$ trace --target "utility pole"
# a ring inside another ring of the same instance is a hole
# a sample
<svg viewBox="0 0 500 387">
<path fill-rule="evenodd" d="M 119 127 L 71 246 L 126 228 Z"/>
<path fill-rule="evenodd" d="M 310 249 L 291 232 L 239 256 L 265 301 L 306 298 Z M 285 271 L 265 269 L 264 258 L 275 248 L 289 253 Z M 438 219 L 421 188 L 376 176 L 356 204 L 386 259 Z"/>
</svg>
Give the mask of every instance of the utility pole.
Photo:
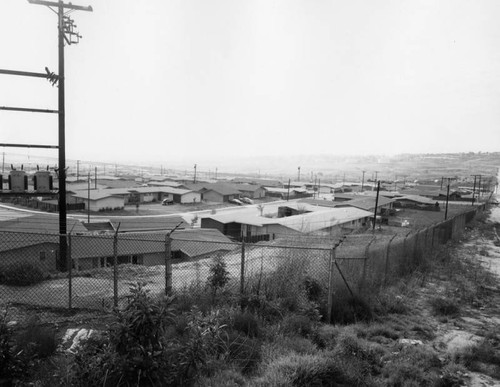
<svg viewBox="0 0 500 387">
<path fill-rule="evenodd" d="M 299 165 L 298 170 L 298 182 L 300 182 L 300 172 L 301 168 Z"/>
<path fill-rule="evenodd" d="M 481 193 L 481 185 L 482 175 L 479 175 L 478 191 L 478 202 L 480 201 Z"/>
<path fill-rule="evenodd" d="M 448 179 L 447 192 L 446 201 L 445 216 L 445 220 L 447 220 L 448 210 L 448 206 L 449 196 L 450 186 L 449 181 Z"/>
<path fill-rule="evenodd" d="M 377 188 L 376 199 L 374 212 L 373 225 L 372 231 L 376 230 L 375 229 L 376 221 L 377 210 L 379 197 L 380 185 L 380 181 L 378 181 L 377 184 Z"/>
<path fill-rule="evenodd" d="M 59 217 L 60 251 L 60 269 L 67 270 L 68 266 L 67 257 L 67 228 L 66 187 L 66 166 L 65 143 L 65 76 L 64 45 L 65 41 L 69 45 L 78 43 L 81 37 L 78 33 L 74 31 L 75 25 L 70 17 L 65 15 L 65 11 L 72 12 L 77 10 L 93 12 L 92 6 L 85 7 L 74 5 L 70 3 L 65 3 L 61 0 L 57 2 L 38 0 L 28 0 L 29 4 L 34 4 L 48 6 L 52 11 L 56 12 L 52 7 L 57 8 L 58 22 L 58 75 L 55 79 L 58 85 L 58 165 L 59 194 L 58 197 Z M 48 69 L 46 68 L 47 73 L 49 73 Z"/>
<path fill-rule="evenodd" d="M 77 160 L 77 173 L 75 174 L 77 174 L 76 178 L 77 176 L 77 182 L 79 179 L 79 170 L 80 160 Z"/>
<path fill-rule="evenodd" d="M 95 168 L 95 188 L 97 191 L 97 177 L 98 179 L 97 172 L 97 165 Z"/>
<path fill-rule="evenodd" d="M 194 178 L 193 183 L 196 183 L 196 176 L 197 168 L 197 164 L 194 164 Z"/>
<path fill-rule="evenodd" d="M 471 175 L 474 177 L 473 194 L 472 201 L 472 205 L 474 205 L 475 199 L 476 182 L 476 178 L 481 175 Z"/>
<path fill-rule="evenodd" d="M 90 176 L 90 172 L 89 170 L 88 177 L 88 196 L 87 211 L 88 223 L 90 223 L 90 187 L 91 181 Z"/>
<path fill-rule="evenodd" d="M 364 179 L 366 170 L 365 172 L 363 169 L 362 174 L 362 179 L 361 192 L 363 192 L 364 186 Z"/>
<path fill-rule="evenodd" d="M 218 170 L 216 166 L 215 171 L 215 180 L 217 180 L 217 174 Z"/>
</svg>

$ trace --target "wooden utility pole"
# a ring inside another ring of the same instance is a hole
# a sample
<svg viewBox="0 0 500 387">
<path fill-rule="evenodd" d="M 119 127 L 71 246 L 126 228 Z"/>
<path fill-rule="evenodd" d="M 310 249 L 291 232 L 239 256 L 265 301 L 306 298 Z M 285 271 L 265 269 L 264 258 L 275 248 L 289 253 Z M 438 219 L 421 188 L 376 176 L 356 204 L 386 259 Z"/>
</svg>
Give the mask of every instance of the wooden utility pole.
<svg viewBox="0 0 500 387">
<path fill-rule="evenodd" d="M 377 186 L 377 190 L 375 206 L 374 213 L 373 224 L 373 229 L 372 227 L 373 232 L 375 230 L 376 220 L 377 210 L 379 197 L 380 185 L 380 181 L 378 181 Z"/>
<path fill-rule="evenodd" d="M 74 5 L 71 3 L 65 3 L 60 0 L 56 2 L 39 0 L 27 0 L 31 4 L 48 6 L 53 12 L 57 8 L 58 22 L 58 74 L 54 81 L 58 83 L 58 165 L 59 194 L 58 197 L 59 217 L 60 251 L 60 262 L 59 267 L 64 270 L 67 268 L 67 228 L 66 187 L 66 166 L 65 143 L 65 73 L 64 46 L 65 42 L 69 45 L 78 43 L 81 36 L 75 31 L 73 21 L 70 17 L 65 15 L 65 10 L 73 11 L 77 10 L 93 12 L 92 6 L 85 7 Z M 45 70 L 49 73 L 48 69 Z"/>
</svg>

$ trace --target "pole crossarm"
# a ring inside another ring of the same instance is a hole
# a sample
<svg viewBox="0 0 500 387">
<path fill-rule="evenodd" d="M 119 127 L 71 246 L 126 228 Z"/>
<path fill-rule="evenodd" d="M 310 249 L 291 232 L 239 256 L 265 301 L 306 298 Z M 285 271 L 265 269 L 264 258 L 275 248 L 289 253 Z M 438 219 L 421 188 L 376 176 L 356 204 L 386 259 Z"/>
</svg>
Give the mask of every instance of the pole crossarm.
<svg viewBox="0 0 500 387">
<path fill-rule="evenodd" d="M 62 7 L 65 9 L 78 10 L 83 11 L 87 11 L 92 12 L 93 10 L 91 6 L 80 6 L 69 3 L 70 4 L 62 3 Z M 40 0 L 29 0 L 27 1 L 31 4 L 43 5 L 51 7 L 59 7 L 60 4 L 57 2 L 48 1 Z"/>
<path fill-rule="evenodd" d="M 56 145 L 51 145 L 31 144 L 23 144 L 5 143 L 0 143 L 0 147 L 6 147 L 25 148 L 37 148 L 52 149 L 56 149 L 59 147 Z"/>
<path fill-rule="evenodd" d="M 13 75 L 23 76 L 32 77 L 43 78 L 47 79 L 49 74 L 45 73 L 30 72 L 13 70 L 0 69 L 0 74 Z"/>
<path fill-rule="evenodd" d="M 59 113 L 59 111 L 58 110 L 44 109 L 26 108 L 16 107 L 12 107 L 0 106 L 0 110 L 13 111 L 29 112 L 42 113 Z"/>
</svg>

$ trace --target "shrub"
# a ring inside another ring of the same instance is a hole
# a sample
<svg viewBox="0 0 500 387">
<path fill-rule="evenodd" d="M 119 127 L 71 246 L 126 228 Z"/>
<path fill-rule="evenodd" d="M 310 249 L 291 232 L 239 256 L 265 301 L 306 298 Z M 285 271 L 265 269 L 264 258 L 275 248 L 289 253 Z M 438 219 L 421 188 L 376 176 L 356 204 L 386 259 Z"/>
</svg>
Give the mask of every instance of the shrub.
<svg viewBox="0 0 500 387">
<path fill-rule="evenodd" d="M 23 352 L 19 351 L 13 338 L 13 332 L 11 327 L 9 326 L 7 318 L 7 309 L 5 312 L 0 315 L 0 380 L 3 379 L 11 382 L 17 380 L 23 376 L 30 365 L 30 360 L 28 356 L 23 356 Z"/>
<path fill-rule="evenodd" d="M 256 318 L 253 314 L 246 312 L 240 313 L 234 316 L 234 319 L 232 324 L 232 328 L 250 337 L 258 337 L 260 333 L 259 326 L 258 322 Z"/>
<path fill-rule="evenodd" d="M 311 321 L 308 317 L 301 315 L 291 315 L 286 317 L 283 321 L 283 332 L 289 334 L 297 334 L 305 337 L 311 334 L 313 330 L 313 325 Z"/>
<path fill-rule="evenodd" d="M 42 271 L 39 267 L 27 262 L 20 262 L 7 266 L 3 266 L 0 272 L 0 283 L 2 284 L 16 286 L 29 286 L 40 282 L 44 280 L 44 275 Z"/>
<path fill-rule="evenodd" d="M 29 319 L 25 330 L 15 336 L 15 339 L 18 349 L 25 352 L 29 352 L 31 356 L 35 356 L 38 358 L 45 358 L 51 355 L 56 351 L 57 345 L 55 334 L 55 330 L 47 327 L 40 326 L 40 322 L 38 316 L 34 316 Z"/>
<path fill-rule="evenodd" d="M 319 282 L 315 279 L 311 277 L 306 277 L 304 280 L 304 285 L 307 297 L 309 301 L 313 301 L 318 303 L 321 302 L 321 299 L 324 293 L 323 288 Z"/>
<path fill-rule="evenodd" d="M 395 352 L 385 359 L 387 363 L 383 370 L 383 374 L 386 379 L 386 385 L 394 386 L 403 385 L 430 386 L 434 386 L 437 382 L 439 378 L 437 371 L 441 365 L 440 361 L 435 351 L 423 345 L 416 345 L 414 346 L 403 346 L 399 352 Z"/>
<path fill-rule="evenodd" d="M 228 270 L 227 271 L 227 266 L 224 260 L 221 256 L 215 256 L 209 268 L 209 275 L 207 279 L 207 283 L 212 290 L 213 297 L 215 298 L 217 290 L 224 288 L 230 279 L 230 274 Z"/>
<path fill-rule="evenodd" d="M 429 304 L 431 305 L 433 313 L 440 316 L 456 316 L 460 313 L 460 308 L 457 302 L 457 300 L 438 296 L 433 298 L 429 300 Z"/>
<path fill-rule="evenodd" d="M 370 321 L 373 317 L 373 313 L 371 308 L 367 301 L 356 295 L 352 296 L 345 294 L 340 294 L 335 296 L 334 294 L 331 314 L 333 323 L 346 324 L 350 324 L 362 321 Z"/>
<path fill-rule="evenodd" d="M 244 336 L 234 332 L 227 335 L 228 360 L 236 364 L 241 370 L 242 374 L 248 374 L 255 370 L 262 358 L 261 351 L 261 342 L 257 339 Z"/>
<path fill-rule="evenodd" d="M 459 387 L 465 385 L 465 381 L 467 380 L 467 370 L 463 366 L 453 363 L 444 366 L 440 378 L 436 384 L 436 387 Z"/>
</svg>

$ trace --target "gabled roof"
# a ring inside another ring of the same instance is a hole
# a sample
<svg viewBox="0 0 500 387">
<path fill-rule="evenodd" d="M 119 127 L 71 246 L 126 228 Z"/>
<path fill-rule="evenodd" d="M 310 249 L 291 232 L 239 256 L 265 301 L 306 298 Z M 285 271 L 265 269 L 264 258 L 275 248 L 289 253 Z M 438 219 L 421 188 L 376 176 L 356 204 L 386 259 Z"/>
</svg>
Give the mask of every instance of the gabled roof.
<svg viewBox="0 0 500 387">
<path fill-rule="evenodd" d="M 0 231 L 26 232 L 27 233 L 31 232 L 41 234 L 59 234 L 59 218 L 57 214 L 53 215 L 45 214 L 37 214 L 31 216 L 25 217 L 3 222 L 0 222 Z M 67 233 L 85 233 L 87 230 L 80 221 L 72 218 L 67 218 Z"/>
<path fill-rule="evenodd" d="M 417 195 L 404 195 L 402 196 L 393 198 L 397 201 L 406 200 L 407 200 L 422 204 L 430 204 L 434 205 L 435 204 L 435 200 L 429 199 L 429 198 Z"/>
<path fill-rule="evenodd" d="M 160 216 L 142 217 L 127 216 L 125 217 L 110 217 L 109 219 L 116 230 L 119 224 L 119 232 L 133 232 L 162 231 L 170 231 L 178 225 L 180 224 L 179 228 L 183 229 L 190 226 L 179 216 Z"/>
<path fill-rule="evenodd" d="M 122 198 L 120 195 L 111 193 L 112 189 L 106 190 L 108 189 L 103 189 L 105 190 L 91 190 L 74 191 L 73 197 L 89 200 L 88 199 L 90 195 L 90 200 L 94 201 L 103 199 L 111 197 Z"/>
<path fill-rule="evenodd" d="M 218 251 L 228 251 L 233 250 L 237 246 L 233 243 L 225 236 L 217 230 L 201 229 L 193 229 L 191 230 L 178 230 L 171 234 L 172 243 L 171 246 L 171 251 L 181 251 L 190 257 L 194 257 Z M 128 233 L 118 235 L 117 253 L 119 256 L 130 255 L 164 253 L 165 249 L 166 233 Z M 113 244 L 114 236 L 109 234 L 107 235 L 90 235 L 75 237 L 72 238 L 72 256 L 77 259 L 99 257 L 109 257 L 114 255 Z"/>
<path fill-rule="evenodd" d="M 52 244 L 57 245 L 59 242 L 59 236 L 52 234 L 42 234 L 28 233 L 8 231 L 0 231 L 0 251 L 4 252 L 18 249 L 30 246 L 34 246 L 46 244 Z"/>
<path fill-rule="evenodd" d="M 376 197 L 370 197 L 358 195 L 356 198 L 344 202 L 340 202 L 338 206 L 349 206 L 354 207 L 368 211 L 375 208 Z M 391 203 L 396 200 L 379 195 L 377 206 L 380 207 Z"/>
<path fill-rule="evenodd" d="M 231 185 L 224 183 L 217 183 L 213 184 L 209 184 L 205 185 L 206 190 L 209 191 L 213 191 L 218 193 L 224 196 L 227 195 L 239 195 L 240 191 L 235 188 Z"/>
</svg>

